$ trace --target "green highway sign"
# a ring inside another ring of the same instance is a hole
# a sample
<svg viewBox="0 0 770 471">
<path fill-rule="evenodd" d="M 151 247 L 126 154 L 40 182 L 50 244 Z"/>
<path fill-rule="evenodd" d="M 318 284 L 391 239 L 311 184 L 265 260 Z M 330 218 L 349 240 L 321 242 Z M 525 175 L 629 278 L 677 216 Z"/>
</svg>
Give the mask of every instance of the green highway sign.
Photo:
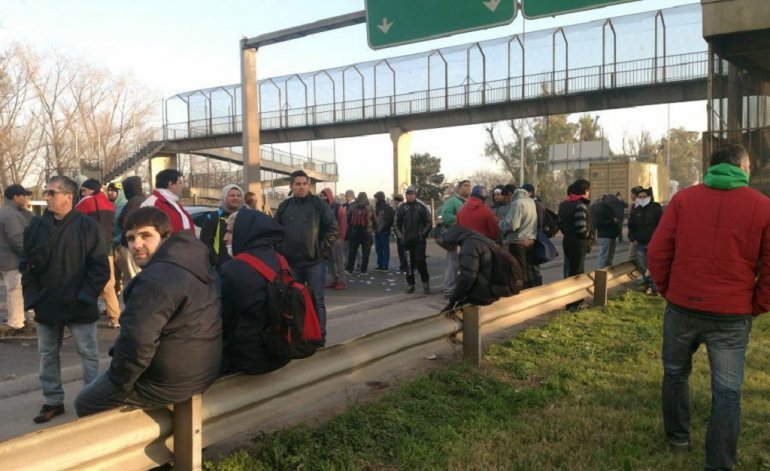
<svg viewBox="0 0 770 471">
<path fill-rule="evenodd" d="M 523 0 L 522 12 L 524 16 L 529 19 L 553 16 L 577 11 L 591 9 L 616 4 L 629 2 L 634 0 Z"/>
<path fill-rule="evenodd" d="M 446 36 L 458 33 L 498 26 L 511 23 L 516 15 L 515 0 L 366 0 L 366 18 L 369 46 L 373 49 L 383 48 Z"/>
</svg>

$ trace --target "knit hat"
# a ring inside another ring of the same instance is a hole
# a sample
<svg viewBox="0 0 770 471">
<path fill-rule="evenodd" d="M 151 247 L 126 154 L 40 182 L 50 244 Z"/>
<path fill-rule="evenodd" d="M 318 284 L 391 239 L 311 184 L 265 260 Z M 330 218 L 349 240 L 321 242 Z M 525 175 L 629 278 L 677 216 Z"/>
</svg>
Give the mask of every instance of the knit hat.
<svg viewBox="0 0 770 471">
<path fill-rule="evenodd" d="M 400 194 L 394 194 L 392 198 L 393 198 L 394 201 L 398 202 L 402 202 L 404 201 L 404 197 Z"/>
<path fill-rule="evenodd" d="M 486 198 L 487 194 L 485 187 L 481 185 L 477 185 L 472 188 L 471 194 L 470 197 L 475 197 L 483 200 Z"/>
<path fill-rule="evenodd" d="M 89 178 L 82 183 L 81 188 L 87 188 L 95 192 L 95 193 L 99 193 L 101 190 L 101 183 L 97 180 L 93 178 Z"/>
<path fill-rule="evenodd" d="M 406 189 L 405 193 L 416 193 L 416 190 L 414 186 L 410 186 Z"/>
<path fill-rule="evenodd" d="M 633 195 L 637 195 L 644 189 L 640 186 L 636 186 L 632 188 L 630 190 Z"/>
</svg>

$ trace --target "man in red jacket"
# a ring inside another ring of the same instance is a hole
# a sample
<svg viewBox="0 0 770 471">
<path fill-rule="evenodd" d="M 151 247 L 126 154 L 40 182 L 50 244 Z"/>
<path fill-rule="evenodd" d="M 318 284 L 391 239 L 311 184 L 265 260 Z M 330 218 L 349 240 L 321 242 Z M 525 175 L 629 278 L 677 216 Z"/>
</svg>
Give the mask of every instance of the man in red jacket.
<svg viewBox="0 0 770 471">
<path fill-rule="evenodd" d="M 183 230 L 188 230 L 195 233 L 195 227 L 192 218 L 183 207 L 180 200 L 184 186 L 183 174 L 177 170 L 173 169 L 167 169 L 159 172 L 155 178 L 155 189 L 149 197 L 142 203 L 141 207 L 148 207 L 153 206 L 164 212 L 170 219 L 172 226 L 172 232 L 174 234 Z"/>
<path fill-rule="evenodd" d="M 702 343 L 706 343 L 711 371 L 712 406 L 706 439 L 705 469 L 733 469 L 740 424 L 740 393 L 748 341 L 753 317 L 770 310 L 770 199 L 749 187 L 750 160 L 747 151 L 739 145 L 731 145 L 715 151 L 703 183 L 675 193 L 648 246 L 648 268 L 659 293 L 668 301 L 664 317 L 662 404 L 665 433 L 673 450 L 689 447 L 689 379 L 693 354 Z"/>
<path fill-rule="evenodd" d="M 107 248 L 111 246 L 114 232 L 115 207 L 102 190 L 102 186 L 100 182 L 92 177 L 83 182 L 80 189 L 82 197 L 74 209 L 96 220 L 101 228 Z M 108 257 L 110 268 L 110 277 L 101 293 L 104 303 L 106 313 L 109 319 L 108 324 L 110 328 L 119 328 L 120 306 L 115 290 L 114 258 L 109 250 Z"/>
</svg>

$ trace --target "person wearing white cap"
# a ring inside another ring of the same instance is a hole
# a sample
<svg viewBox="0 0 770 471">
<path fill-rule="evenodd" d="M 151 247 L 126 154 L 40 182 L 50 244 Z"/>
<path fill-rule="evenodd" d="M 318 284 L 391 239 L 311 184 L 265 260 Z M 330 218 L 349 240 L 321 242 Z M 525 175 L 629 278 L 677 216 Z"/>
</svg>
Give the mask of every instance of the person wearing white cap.
<svg viewBox="0 0 770 471">
<path fill-rule="evenodd" d="M 23 247 L 23 231 L 32 219 L 32 213 L 26 209 L 28 202 L 28 198 L 32 193 L 17 183 L 7 186 L 4 192 L 5 200 L 4 204 L 0 211 L 0 272 L 2 272 L 6 289 L 8 318 L 6 322 L 0 325 L 0 334 L 4 337 L 14 337 L 31 334 L 24 329 L 25 325 L 21 278 L 21 274 L 18 269 L 19 257 Z"/>
</svg>

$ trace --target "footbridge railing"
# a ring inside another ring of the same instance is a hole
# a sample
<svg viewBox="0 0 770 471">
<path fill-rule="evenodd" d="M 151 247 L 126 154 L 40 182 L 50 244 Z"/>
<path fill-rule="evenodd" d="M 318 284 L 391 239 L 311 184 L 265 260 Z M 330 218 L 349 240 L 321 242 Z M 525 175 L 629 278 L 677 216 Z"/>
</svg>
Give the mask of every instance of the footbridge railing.
<svg viewBox="0 0 770 471">
<path fill-rule="evenodd" d="M 637 266 L 630 261 L 609 268 L 573 277 L 533 289 L 484 307 L 468 306 L 452 314 L 439 313 L 323 349 L 310 358 L 293 362 L 278 371 L 258 376 L 235 375 L 220 379 L 204 394 L 168 409 L 142 410 L 127 408 L 117 409 L 25 435 L 0 443 L 0 453 L 4 469 L 23 470 L 53 469 L 62 470 L 90 470 L 105 469 L 140 470 L 171 462 L 180 470 L 200 469 L 202 448 L 308 405 L 314 404 L 350 385 L 381 377 L 401 364 L 461 341 L 466 359 L 478 365 L 481 353 L 481 336 L 514 326 L 532 318 L 563 308 L 566 304 L 591 296 L 597 305 L 605 305 L 608 289 L 628 282 L 638 276 Z"/>
</svg>

